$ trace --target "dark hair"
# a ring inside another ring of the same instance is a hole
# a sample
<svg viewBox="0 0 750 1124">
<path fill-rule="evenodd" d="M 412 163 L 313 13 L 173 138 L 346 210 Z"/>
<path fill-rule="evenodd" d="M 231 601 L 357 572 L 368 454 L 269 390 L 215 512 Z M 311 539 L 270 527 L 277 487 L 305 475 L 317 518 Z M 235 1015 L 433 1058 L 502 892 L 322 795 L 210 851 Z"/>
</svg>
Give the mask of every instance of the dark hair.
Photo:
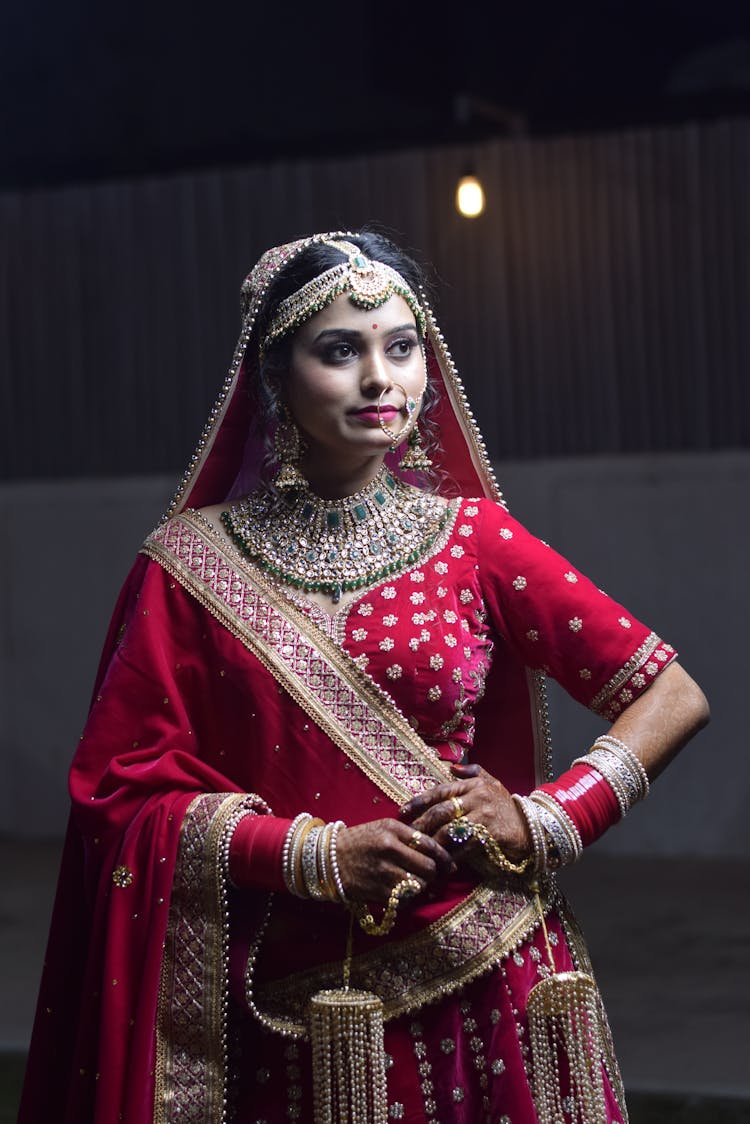
<svg viewBox="0 0 750 1124">
<path fill-rule="evenodd" d="M 256 378 L 251 381 L 250 390 L 255 408 L 255 422 L 264 439 L 266 450 L 264 470 L 276 461 L 273 445 L 273 432 L 282 412 L 281 387 L 283 376 L 290 368 L 294 332 L 290 333 L 270 345 L 260 361 Z M 256 319 L 253 335 L 256 343 L 264 338 L 281 302 L 308 282 L 344 259 L 343 252 L 321 241 L 309 245 L 280 270 L 270 284 Z M 346 236 L 346 240 L 358 246 L 368 258 L 387 264 L 401 275 L 420 301 L 428 300 L 428 283 L 424 269 L 388 237 L 376 231 L 364 229 Z M 436 428 L 429 418 L 437 399 L 436 392 L 428 377 L 420 415 L 420 426 L 427 454 L 438 445 Z M 417 331 L 423 347 L 424 341 L 418 324 Z"/>
</svg>

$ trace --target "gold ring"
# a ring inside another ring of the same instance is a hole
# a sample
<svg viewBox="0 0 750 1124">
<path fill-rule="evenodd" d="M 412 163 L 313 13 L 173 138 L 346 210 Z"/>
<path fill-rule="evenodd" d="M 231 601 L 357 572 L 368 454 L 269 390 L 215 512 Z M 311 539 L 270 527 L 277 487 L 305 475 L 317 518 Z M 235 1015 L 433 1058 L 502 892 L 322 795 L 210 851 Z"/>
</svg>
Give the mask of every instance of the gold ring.
<svg viewBox="0 0 750 1124">
<path fill-rule="evenodd" d="M 408 843 L 408 846 L 416 850 L 419 850 L 423 836 L 419 831 L 414 831 L 412 836 Z"/>
<path fill-rule="evenodd" d="M 451 796 L 450 800 L 454 810 L 453 819 L 457 819 L 466 815 L 464 806 L 460 796 Z"/>
</svg>

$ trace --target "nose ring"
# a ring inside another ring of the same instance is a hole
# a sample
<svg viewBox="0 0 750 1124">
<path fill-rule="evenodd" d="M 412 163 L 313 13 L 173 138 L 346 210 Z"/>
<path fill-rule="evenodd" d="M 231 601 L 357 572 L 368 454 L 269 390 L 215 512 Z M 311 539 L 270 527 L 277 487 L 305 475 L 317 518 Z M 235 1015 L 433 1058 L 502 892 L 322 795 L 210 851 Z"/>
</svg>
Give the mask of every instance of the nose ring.
<svg viewBox="0 0 750 1124">
<path fill-rule="evenodd" d="M 384 389 L 379 396 L 376 405 L 378 416 L 378 423 L 381 429 L 391 440 L 394 447 L 404 439 L 411 427 L 411 420 L 416 411 L 419 401 L 408 395 L 404 387 L 400 384 L 394 382 Z M 405 400 L 401 410 L 407 414 L 407 420 L 404 426 L 397 432 L 390 428 L 383 419 L 381 413 L 384 395 L 393 388 L 398 389 L 403 395 Z"/>
</svg>

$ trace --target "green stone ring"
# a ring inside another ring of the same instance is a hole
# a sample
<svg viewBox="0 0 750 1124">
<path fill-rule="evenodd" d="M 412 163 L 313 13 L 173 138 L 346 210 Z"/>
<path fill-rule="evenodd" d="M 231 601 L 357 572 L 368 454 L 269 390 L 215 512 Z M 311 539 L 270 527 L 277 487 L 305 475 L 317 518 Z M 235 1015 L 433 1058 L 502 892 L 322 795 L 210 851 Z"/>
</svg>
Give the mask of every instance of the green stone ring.
<svg viewBox="0 0 750 1124">
<path fill-rule="evenodd" d="M 452 842 L 462 845 L 474 836 L 474 826 L 470 820 L 464 815 L 451 821 L 447 830 L 448 835 Z"/>
</svg>

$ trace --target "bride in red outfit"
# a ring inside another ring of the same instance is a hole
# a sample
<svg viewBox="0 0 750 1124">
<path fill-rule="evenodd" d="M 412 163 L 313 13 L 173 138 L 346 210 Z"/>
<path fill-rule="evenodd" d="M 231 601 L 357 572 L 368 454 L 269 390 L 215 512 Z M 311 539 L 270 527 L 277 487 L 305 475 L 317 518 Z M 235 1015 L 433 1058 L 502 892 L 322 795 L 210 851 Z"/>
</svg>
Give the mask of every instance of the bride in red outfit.
<svg viewBox="0 0 750 1124">
<path fill-rule="evenodd" d="M 19 1122 L 334 1122 L 624 1122 L 627 1118 L 617 1065 L 580 934 L 555 884 L 555 872 L 618 820 L 707 718 L 706 701 L 668 645 L 508 514 L 414 262 L 380 234 L 315 235 L 266 252 L 243 285 L 243 326 L 228 377 L 169 512 L 142 548 L 120 597 L 106 642 L 87 723 L 71 769 L 72 809 Z M 544 690 L 546 675 L 603 718 L 602 735 L 562 776 L 552 779 Z"/>
</svg>

